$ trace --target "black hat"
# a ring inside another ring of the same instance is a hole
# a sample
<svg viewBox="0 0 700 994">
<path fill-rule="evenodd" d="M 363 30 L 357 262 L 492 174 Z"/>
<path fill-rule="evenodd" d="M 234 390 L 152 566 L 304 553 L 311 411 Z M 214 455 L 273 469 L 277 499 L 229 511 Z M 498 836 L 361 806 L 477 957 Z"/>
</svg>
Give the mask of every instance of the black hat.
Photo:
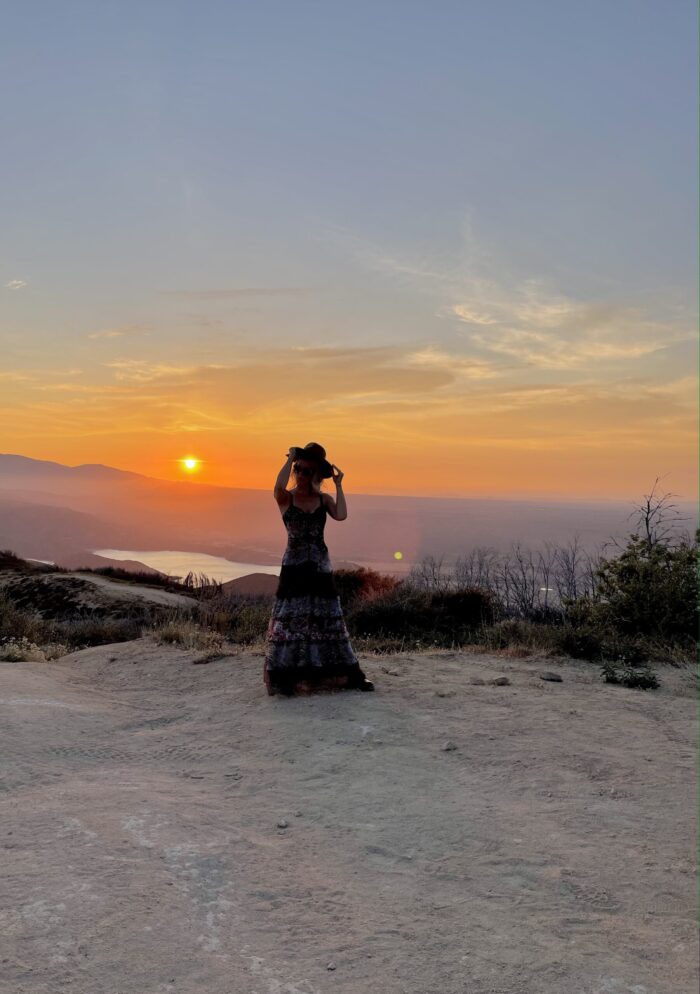
<svg viewBox="0 0 700 994">
<path fill-rule="evenodd" d="M 329 478 L 333 476 L 333 471 L 331 465 L 326 458 L 326 451 L 319 443 L 311 442 L 304 447 L 296 446 L 292 447 L 295 459 L 304 459 L 318 464 L 322 478 Z"/>
</svg>

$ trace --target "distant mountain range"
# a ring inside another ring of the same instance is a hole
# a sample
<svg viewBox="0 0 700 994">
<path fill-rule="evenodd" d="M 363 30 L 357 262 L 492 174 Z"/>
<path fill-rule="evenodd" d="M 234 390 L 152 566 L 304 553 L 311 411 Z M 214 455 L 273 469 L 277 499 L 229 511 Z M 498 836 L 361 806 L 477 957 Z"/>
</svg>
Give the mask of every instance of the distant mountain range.
<svg viewBox="0 0 700 994">
<path fill-rule="evenodd" d="M 98 464 L 72 466 L 11 454 L 0 454 L 0 548 L 9 548 L 24 557 L 56 561 L 71 568 L 105 562 L 92 555 L 95 548 L 193 551 L 264 565 L 279 565 L 287 535 L 273 494 L 273 477 L 268 488 L 259 490 L 210 486 L 189 481 L 171 482 Z M 395 553 L 401 553 L 404 565 L 430 555 L 451 560 L 483 545 L 504 552 L 514 540 L 535 547 L 543 542 L 566 543 L 577 534 L 583 546 L 594 549 L 613 536 L 623 539 L 632 529 L 631 509 L 640 495 L 630 494 L 630 501 L 525 501 L 368 495 L 346 492 L 349 515 L 343 523 L 329 519 L 325 530 L 332 561 L 348 560 L 359 564 L 399 568 Z M 690 532 L 697 521 L 697 503 L 685 502 Z"/>
</svg>

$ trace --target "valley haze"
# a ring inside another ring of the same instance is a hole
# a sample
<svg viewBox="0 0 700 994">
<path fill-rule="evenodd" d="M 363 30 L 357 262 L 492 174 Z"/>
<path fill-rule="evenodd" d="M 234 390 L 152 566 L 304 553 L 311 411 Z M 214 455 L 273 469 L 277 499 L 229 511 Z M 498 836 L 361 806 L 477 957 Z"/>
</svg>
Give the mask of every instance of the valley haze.
<svg viewBox="0 0 700 994">
<path fill-rule="evenodd" d="M 278 508 L 269 489 L 228 488 L 186 481 L 172 482 L 97 464 L 71 466 L 12 454 L 0 454 L 0 547 L 13 549 L 19 556 L 52 561 L 70 568 L 105 565 L 95 549 L 168 551 L 205 554 L 260 568 L 278 568 L 287 538 Z M 643 495 L 631 494 L 628 501 L 582 500 L 578 501 L 481 499 L 374 495 L 346 492 L 349 514 L 345 522 L 328 521 L 326 536 L 333 564 L 349 562 L 399 574 L 429 555 L 449 563 L 483 545 L 504 553 L 514 541 L 535 548 L 545 543 L 566 544 L 576 539 L 590 552 L 615 539 L 622 542 L 634 527 L 633 507 Z M 698 503 L 678 500 L 688 531 L 695 527 Z M 326 491 L 335 492 L 332 484 L 326 482 Z"/>
</svg>

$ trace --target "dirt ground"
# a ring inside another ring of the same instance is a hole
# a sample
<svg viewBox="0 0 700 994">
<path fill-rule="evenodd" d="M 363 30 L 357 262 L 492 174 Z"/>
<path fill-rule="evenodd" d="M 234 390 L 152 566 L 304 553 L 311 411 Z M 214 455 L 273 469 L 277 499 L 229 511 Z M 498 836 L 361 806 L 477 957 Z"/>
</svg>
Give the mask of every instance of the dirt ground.
<svg viewBox="0 0 700 994">
<path fill-rule="evenodd" d="M 77 571 L 70 573 L 53 575 L 54 582 L 60 582 L 62 577 L 74 577 L 85 581 L 99 587 L 102 592 L 116 599 L 143 600 L 162 605 L 192 609 L 193 605 L 192 599 L 184 595 L 164 590 L 158 587 L 130 582 L 117 581 L 105 576 Z"/>
<path fill-rule="evenodd" d="M 697 887 L 697 676 L 695 670 L 662 668 L 660 690 L 647 692 L 602 684 L 597 668 L 581 663 L 440 652 L 361 660 L 377 690 L 288 699 L 265 695 L 260 653 L 248 652 L 194 665 L 202 655 L 142 640 L 80 651 L 51 663 L 0 663 L 3 879 L 0 898 L 0 991 L 15 994 L 426 994 L 689 994 L 698 990 Z M 471 682 L 508 675 L 508 686 Z M 543 681 L 543 669 L 559 672 L 563 682 Z"/>
</svg>

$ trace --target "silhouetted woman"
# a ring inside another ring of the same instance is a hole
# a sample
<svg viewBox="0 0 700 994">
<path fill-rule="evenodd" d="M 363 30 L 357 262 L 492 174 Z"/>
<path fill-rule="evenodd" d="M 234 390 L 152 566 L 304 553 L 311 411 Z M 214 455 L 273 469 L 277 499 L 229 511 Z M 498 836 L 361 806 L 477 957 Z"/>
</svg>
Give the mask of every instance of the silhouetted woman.
<svg viewBox="0 0 700 994">
<path fill-rule="evenodd" d="M 264 669 L 264 681 L 269 694 L 306 694 L 321 690 L 350 689 L 373 690 L 374 686 L 365 676 L 353 651 L 335 583 L 324 535 L 327 514 L 337 520 L 346 520 L 347 512 L 342 485 L 343 472 L 325 459 L 325 449 L 316 443 L 308 443 L 304 448 L 292 447 L 275 483 L 274 492 L 288 535 L 275 600 L 267 630 Z M 331 477 L 336 486 L 336 500 L 321 490 L 322 480 Z M 286 489 L 293 465 L 295 485 L 291 490 Z"/>
</svg>

